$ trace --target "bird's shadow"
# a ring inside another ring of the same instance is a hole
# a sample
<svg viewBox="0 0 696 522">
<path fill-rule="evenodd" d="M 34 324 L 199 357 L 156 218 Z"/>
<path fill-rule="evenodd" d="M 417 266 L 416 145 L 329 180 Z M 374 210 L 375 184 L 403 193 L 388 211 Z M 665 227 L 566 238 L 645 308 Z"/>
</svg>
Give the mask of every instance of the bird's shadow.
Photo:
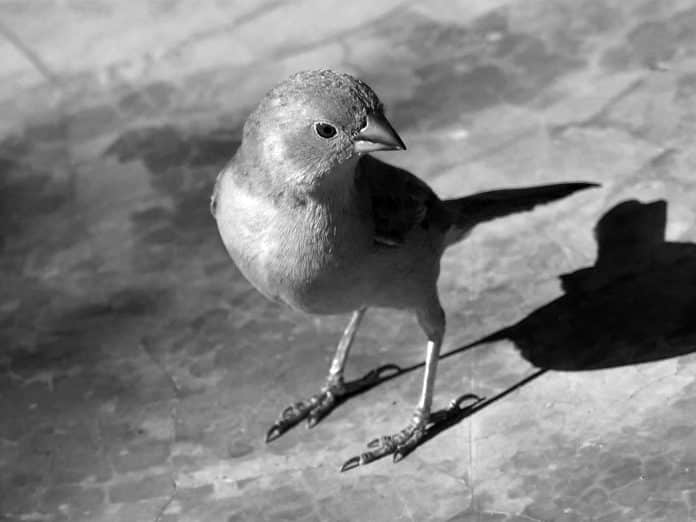
<svg viewBox="0 0 696 522">
<path fill-rule="evenodd" d="M 597 260 L 593 266 L 560 276 L 564 295 L 536 310 L 520 321 L 472 343 L 443 354 L 440 359 L 446 359 L 481 344 L 506 339 L 512 341 L 523 357 L 539 369 L 491 398 L 483 399 L 468 394 L 453 402 L 450 407 L 433 413 L 431 423 L 421 444 L 466 418 L 524 386 L 549 370 L 570 371 L 583 371 L 639 364 L 680 356 L 696 351 L 696 243 L 666 242 L 667 203 L 662 200 L 644 203 L 634 200 L 627 200 L 615 206 L 603 215 L 595 227 L 595 237 L 599 247 Z M 381 376 L 360 392 L 423 367 L 423 363 L 404 368 L 389 364 L 376 370 Z"/>
<path fill-rule="evenodd" d="M 648 203 L 630 200 L 616 205 L 601 218 L 595 228 L 595 236 L 599 247 L 597 260 L 594 266 L 561 276 L 564 295 L 534 312 L 521 321 L 497 334 L 513 341 L 525 358 L 537 367 L 565 371 L 581 371 L 639 364 L 688 354 L 696 350 L 696 243 L 666 242 L 667 202 L 660 200 Z"/>
</svg>

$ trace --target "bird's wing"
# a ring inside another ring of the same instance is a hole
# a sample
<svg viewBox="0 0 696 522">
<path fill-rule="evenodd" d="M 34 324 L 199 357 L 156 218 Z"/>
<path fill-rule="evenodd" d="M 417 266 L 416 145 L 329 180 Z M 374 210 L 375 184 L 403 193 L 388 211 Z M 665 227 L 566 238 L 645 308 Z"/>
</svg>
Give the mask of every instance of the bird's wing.
<svg viewBox="0 0 696 522">
<path fill-rule="evenodd" d="M 432 226 L 445 230 L 450 226 L 449 214 L 438 197 L 426 183 L 405 170 L 398 168 L 366 155 L 361 158 L 359 169 L 359 182 L 367 186 L 370 195 L 372 216 L 375 228 L 374 241 L 385 246 L 398 246 L 403 243 L 407 234 L 416 227 L 428 228 Z"/>
</svg>

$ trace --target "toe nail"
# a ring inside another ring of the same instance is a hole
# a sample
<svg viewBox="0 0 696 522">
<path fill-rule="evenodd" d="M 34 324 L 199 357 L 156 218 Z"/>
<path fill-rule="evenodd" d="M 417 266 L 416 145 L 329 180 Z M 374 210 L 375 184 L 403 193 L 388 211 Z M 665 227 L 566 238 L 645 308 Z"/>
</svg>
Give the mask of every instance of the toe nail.
<svg viewBox="0 0 696 522">
<path fill-rule="evenodd" d="M 269 429 L 266 435 L 265 442 L 267 443 L 272 441 L 279 437 L 282 434 L 280 429 L 278 426 L 274 426 L 270 429 Z"/>
<path fill-rule="evenodd" d="M 400 452 L 395 452 L 393 455 L 393 462 L 396 463 L 403 459 L 403 454 Z"/>
<path fill-rule="evenodd" d="M 361 463 L 361 457 L 355 456 L 346 461 L 340 468 L 340 472 L 344 472 L 359 466 Z"/>
</svg>

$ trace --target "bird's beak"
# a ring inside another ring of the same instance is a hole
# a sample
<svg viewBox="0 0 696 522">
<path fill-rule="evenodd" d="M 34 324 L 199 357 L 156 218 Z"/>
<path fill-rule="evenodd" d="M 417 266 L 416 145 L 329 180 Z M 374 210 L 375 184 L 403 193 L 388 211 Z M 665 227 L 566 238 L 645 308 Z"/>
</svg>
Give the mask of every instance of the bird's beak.
<svg viewBox="0 0 696 522">
<path fill-rule="evenodd" d="M 386 118 L 380 114 L 372 113 L 367 115 L 365 127 L 354 137 L 354 148 L 355 152 L 360 153 L 388 150 L 406 150 L 406 146 L 397 133 Z"/>
</svg>

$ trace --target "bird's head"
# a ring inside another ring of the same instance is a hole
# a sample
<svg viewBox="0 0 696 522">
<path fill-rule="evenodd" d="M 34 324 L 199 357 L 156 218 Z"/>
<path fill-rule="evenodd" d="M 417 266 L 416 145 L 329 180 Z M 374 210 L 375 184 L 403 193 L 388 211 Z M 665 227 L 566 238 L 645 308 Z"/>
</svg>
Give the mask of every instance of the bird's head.
<svg viewBox="0 0 696 522">
<path fill-rule="evenodd" d="M 405 150 L 406 146 L 386 118 L 382 104 L 372 89 L 363 82 L 347 74 L 326 70 L 318 70 L 297 73 L 271 90 L 262 100 L 246 122 L 244 130 L 243 145 L 285 181 L 313 185 L 335 173 L 343 171 L 339 166 L 348 165 L 361 154 L 381 150 Z"/>
</svg>

